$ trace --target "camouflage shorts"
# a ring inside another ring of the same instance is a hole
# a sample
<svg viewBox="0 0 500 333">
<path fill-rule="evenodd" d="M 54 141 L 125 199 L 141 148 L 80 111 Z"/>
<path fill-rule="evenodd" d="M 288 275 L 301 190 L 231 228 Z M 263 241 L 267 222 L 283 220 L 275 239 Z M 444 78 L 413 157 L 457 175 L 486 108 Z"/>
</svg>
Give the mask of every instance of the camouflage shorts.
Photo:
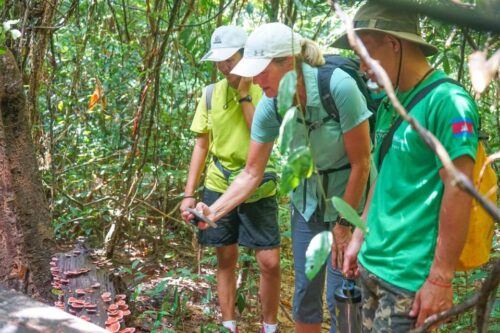
<svg viewBox="0 0 500 333">
<path fill-rule="evenodd" d="M 382 280 L 362 267 L 360 267 L 361 276 L 360 280 L 361 284 L 363 300 L 362 310 L 363 322 L 363 333 L 371 332 L 375 333 L 393 333 L 408 332 L 414 327 L 416 319 L 408 315 L 410 311 L 414 300 L 415 293 L 401 288 L 396 287 Z"/>
</svg>

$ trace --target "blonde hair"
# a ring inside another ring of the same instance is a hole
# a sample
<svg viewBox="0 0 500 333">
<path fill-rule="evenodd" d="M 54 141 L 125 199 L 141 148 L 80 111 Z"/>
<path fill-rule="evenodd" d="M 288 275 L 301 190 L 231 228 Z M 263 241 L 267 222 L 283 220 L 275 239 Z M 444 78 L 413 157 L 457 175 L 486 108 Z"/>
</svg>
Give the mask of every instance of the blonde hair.
<svg viewBox="0 0 500 333">
<path fill-rule="evenodd" d="M 325 64 L 325 60 L 322 52 L 316 42 L 306 38 L 302 38 L 301 43 L 301 51 L 300 58 L 305 62 L 310 65 L 314 67 L 318 67 Z"/>
</svg>

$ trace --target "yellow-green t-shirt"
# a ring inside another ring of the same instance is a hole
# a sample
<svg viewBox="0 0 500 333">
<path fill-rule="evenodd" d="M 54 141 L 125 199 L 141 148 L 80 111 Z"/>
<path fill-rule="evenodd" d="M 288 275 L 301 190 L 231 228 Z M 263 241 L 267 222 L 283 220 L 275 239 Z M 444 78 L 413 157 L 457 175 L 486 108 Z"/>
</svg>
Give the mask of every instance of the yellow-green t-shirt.
<svg viewBox="0 0 500 333">
<path fill-rule="evenodd" d="M 211 109 L 208 113 L 206 103 L 206 90 L 205 88 L 197 107 L 190 129 L 194 132 L 200 134 L 210 133 L 210 153 L 218 158 L 223 167 L 233 171 L 242 169 L 245 166 L 247 157 L 250 140 L 250 131 L 246 123 L 240 103 L 238 101 L 240 97 L 236 89 L 229 86 L 227 80 L 224 79 L 215 83 L 212 95 Z M 211 190 L 222 193 L 227 189 L 229 185 L 223 174 L 215 165 L 214 161 L 210 159 L 206 174 L 205 183 L 205 187 Z M 249 93 L 252 98 L 252 102 L 255 106 L 259 101 L 262 95 L 261 89 L 255 84 L 250 87 Z M 262 198 L 276 194 L 276 187 L 274 183 L 264 195 L 260 194 Z M 252 201 L 251 198 L 247 201 Z"/>
</svg>

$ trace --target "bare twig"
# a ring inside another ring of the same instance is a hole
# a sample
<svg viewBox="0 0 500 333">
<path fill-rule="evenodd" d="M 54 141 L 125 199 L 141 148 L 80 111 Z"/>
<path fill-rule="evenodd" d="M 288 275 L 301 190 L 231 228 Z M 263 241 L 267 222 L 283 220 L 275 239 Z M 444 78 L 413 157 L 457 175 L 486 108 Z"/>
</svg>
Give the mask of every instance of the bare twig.
<svg viewBox="0 0 500 333">
<path fill-rule="evenodd" d="M 476 316 L 476 321 L 478 332 L 487 332 L 488 320 L 490 313 L 491 308 L 489 306 L 490 298 L 495 296 L 498 285 L 500 281 L 500 260 L 496 260 L 492 271 L 486 280 L 481 289 L 479 293 L 479 298 L 477 303 Z"/>
<path fill-rule="evenodd" d="M 494 218 L 497 223 L 500 221 L 500 212 L 498 208 L 486 198 L 481 195 L 475 188 L 473 183 L 462 173 L 456 168 L 447 152 L 441 143 L 437 140 L 433 134 L 423 127 L 412 117 L 410 117 L 396 96 L 392 83 L 385 71 L 378 62 L 371 57 L 362 42 L 354 31 L 351 19 L 345 14 L 337 3 L 331 2 L 334 9 L 345 25 L 349 42 L 352 48 L 375 75 L 377 82 L 383 86 L 394 108 L 404 120 L 406 120 L 419 135 L 430 149 L 438 156 L 448 174 L 451 175 L 456 185 L 476 199 L 487 212 Z"/>
</svg>

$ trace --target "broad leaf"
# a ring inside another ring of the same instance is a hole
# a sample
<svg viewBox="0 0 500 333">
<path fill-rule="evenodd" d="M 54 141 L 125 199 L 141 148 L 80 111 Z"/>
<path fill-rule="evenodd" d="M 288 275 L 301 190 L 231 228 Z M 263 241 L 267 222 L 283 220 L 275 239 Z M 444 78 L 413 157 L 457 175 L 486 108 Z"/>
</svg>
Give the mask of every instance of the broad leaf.
<svg viewBox="0 0 500 333">
<path fill-rule="evenodd" d="M 285 154 L 289 148 L 292 139 L 293 139 L 297 122 L 297 107 L 291 107 L 286 113 L 283 119 L 280 129 L 280 133 L 278 142 L 279 144 L 279 150 L 281 154 Z"/>
<path fill-rule="evenodd" d="M 285 166 L 283 170 L 281 179 L 280 184 L 280 191 L 282 194 L 286 194 L 297 187 L 302 179 L 310 177 L 313 171 L 313 165 L 311 153 L 308 147 L 300 146 L 290 155 Z"/>
<path fill-rule="evenodd" d="M 298 186 L 300 182 L 300 178 L 295 174 L 293 168 L 288 165 L 286 165 L 283 170 L 282 173 L 280 182 L 280 186 L 279 190 L 281 194 L 286 195 Z"/>
<path fill-rule="evenodd" d="M 356 211 L 346 202 L 342 199 L 338 197 L 333 197 L 331 200 L 333 205 L 338 212 L 346 219 L 352 224 L 361 229 L 365 235 L 368 231 L 365 224 Z"/>
<path fill-rule="evenodd" d="M 312 175 L 313 169 L 313 163 L 311 153 L 309 148 L 305 146 L 301 146 L 295 150 L 291 154 L 288 159 L 287 165 L 291 166 L 295 174 L 301 178 L 308 178 Z"/>
<path fill-rule="evenodd" d="M 279 86 L 277 99 L 278 107 L 278 111 L 281 116 L 284 116 L 286 111 L 292 106 L 294 97 L 296 90 L 297 77 L 296 72 L 292 70 L 285 74 L 281 80 Z"/>
<path fill-rule="evenodd" d="M 333 242 L 333 237 L 331 231 L 324 231 L 314 236 L 309 245 L 306 252 L 306 265 L 305 270 L 306 276 L 310 281 L 315 277 L 320 270 L 324 264 L 330 253 Z"/>
</svg>

